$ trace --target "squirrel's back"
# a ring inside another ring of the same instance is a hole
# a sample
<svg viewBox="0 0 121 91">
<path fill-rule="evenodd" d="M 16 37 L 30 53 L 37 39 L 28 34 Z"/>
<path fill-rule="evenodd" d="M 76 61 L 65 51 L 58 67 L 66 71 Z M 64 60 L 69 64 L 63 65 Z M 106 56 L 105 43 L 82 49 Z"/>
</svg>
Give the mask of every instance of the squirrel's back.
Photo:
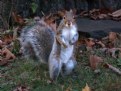
<svg viewBox="0 0 121 91">
<path fill-rule="evenodd" d="M 21 40 L 22 51 L 26 58 L 27 55 L 27 57 L 31 57 L 33 56 L 39 60 L 43 63 L 47 63 L 49 56 L 49 55 L 51 51 L 54 40 L 54 34 L 53 29 L 46 24 L 43 20 L 40 21 L 32 25 L 30 25 L 24 28 L 22 31 L 20 40 Z"/>
</svg>

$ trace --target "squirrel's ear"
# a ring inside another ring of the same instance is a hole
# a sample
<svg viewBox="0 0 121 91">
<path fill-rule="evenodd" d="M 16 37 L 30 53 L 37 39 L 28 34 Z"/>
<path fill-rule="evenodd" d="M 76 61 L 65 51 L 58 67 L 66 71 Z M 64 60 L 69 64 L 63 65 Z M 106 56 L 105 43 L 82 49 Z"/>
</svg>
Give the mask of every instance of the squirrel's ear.
<svg viewBox="0 0 121 91">
<path fill-rule="evenodd" d="M 70 9 L 70 13 L 74 14 L 75 16 L 77 11 L 74 7 L 74 9 Z"/>
<path fill-rule="evenodd" d="M 70 12 L 73 13 L 73 11 L 74 10 L 70 9 Z"/>
</svg>

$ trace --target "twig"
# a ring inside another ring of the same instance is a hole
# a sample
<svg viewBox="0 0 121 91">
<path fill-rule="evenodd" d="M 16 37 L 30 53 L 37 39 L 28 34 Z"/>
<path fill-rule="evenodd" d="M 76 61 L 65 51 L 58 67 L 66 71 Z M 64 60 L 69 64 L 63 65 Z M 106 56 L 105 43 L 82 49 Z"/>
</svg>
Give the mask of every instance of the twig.
<svg viewBox="0 0 121 91">
<path fill-rule="evenodd" d="M 41 12 L 44 17 L 45 15 L 43 11 L 42 10 Z"/>
<path fill-rule="evenodd" d="M 107 63 L 103 65 L 105 66 L 118 74 L 121 75 L 121 72 L 118 68 L 114 67 L 111 65 Z"/>
<path fill-rule="evenodd" d="M 11 7 L 8 19 L 7 23 L 8 22 L 9 24 L 10 21 L 11 16 L 13 9 L 13 0 L 11 2 Z M 8 29 L 9 27 L 9 26 L 8 24 Z"/>
</svg>

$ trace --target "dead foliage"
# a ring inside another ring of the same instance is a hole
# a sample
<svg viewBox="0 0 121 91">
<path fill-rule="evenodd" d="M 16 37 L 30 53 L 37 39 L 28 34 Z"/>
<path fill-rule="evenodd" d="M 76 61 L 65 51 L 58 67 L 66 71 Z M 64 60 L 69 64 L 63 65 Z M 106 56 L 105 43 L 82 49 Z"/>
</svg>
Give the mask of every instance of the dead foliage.
<svg viewBox="0 0 121 91">
<path fill-rule="evenodd" d="M 93 70 L 96 70 L 98 68 L 99 64 L 103 62 L 103 59 L 101 57 L 94 55 L 90 55 L 89 59 L 90 65 Z"/>
<path fill-rule="evenodd" d="M 16 23 L 22 26 L 26 24 L 24 18 L 21 17 L 23 16 L 18 15 L 17 12 L 13 11 L 15 12 L 12 12 L 12 16 L 15 22 Z"/>
<path fill-rule="evenodd" d="M 91 91 L 91 89 L 88 85 L 87 83 L 86 86 L 81 90 L 84 91 Z"/>
<path fill-rule="evenodd" d="M 17 88 L 12 91 L 30 91 L 30 88 L 25 86 L 18 86 Z"/>
<path fill-rule="evenodd" d="M 100 8 L 102 9 L 93 9 L 89 11 L 82 11 L 79 15 L 82 17 L 88 17 L 94 20 L 101 20 L 106 19 L 110 19 L 118 21 L 121 21 L 121 9 L 114 11 L 110 9 Z"/>
<path fill-rule="evenodd" d="M 115 11 L 112 13 L 108 15 L 111 16 L 112 19 L 118 21 L 120 21 L 121 19 L 121 9 Z"/>
</svg>

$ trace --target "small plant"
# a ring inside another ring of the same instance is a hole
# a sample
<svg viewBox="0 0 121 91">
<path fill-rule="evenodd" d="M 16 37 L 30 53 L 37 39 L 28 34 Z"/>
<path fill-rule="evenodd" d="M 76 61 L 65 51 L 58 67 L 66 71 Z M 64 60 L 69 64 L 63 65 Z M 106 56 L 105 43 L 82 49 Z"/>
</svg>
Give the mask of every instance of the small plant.
<svg viewBox="0 0 121 91">
<path fill-rule="evenodd" d="M 32 3 L 31 4 L 31 8 L 33 13 L 35 13 L 38 7 L 38 5 L 34 2 Z"/>
</svg>

